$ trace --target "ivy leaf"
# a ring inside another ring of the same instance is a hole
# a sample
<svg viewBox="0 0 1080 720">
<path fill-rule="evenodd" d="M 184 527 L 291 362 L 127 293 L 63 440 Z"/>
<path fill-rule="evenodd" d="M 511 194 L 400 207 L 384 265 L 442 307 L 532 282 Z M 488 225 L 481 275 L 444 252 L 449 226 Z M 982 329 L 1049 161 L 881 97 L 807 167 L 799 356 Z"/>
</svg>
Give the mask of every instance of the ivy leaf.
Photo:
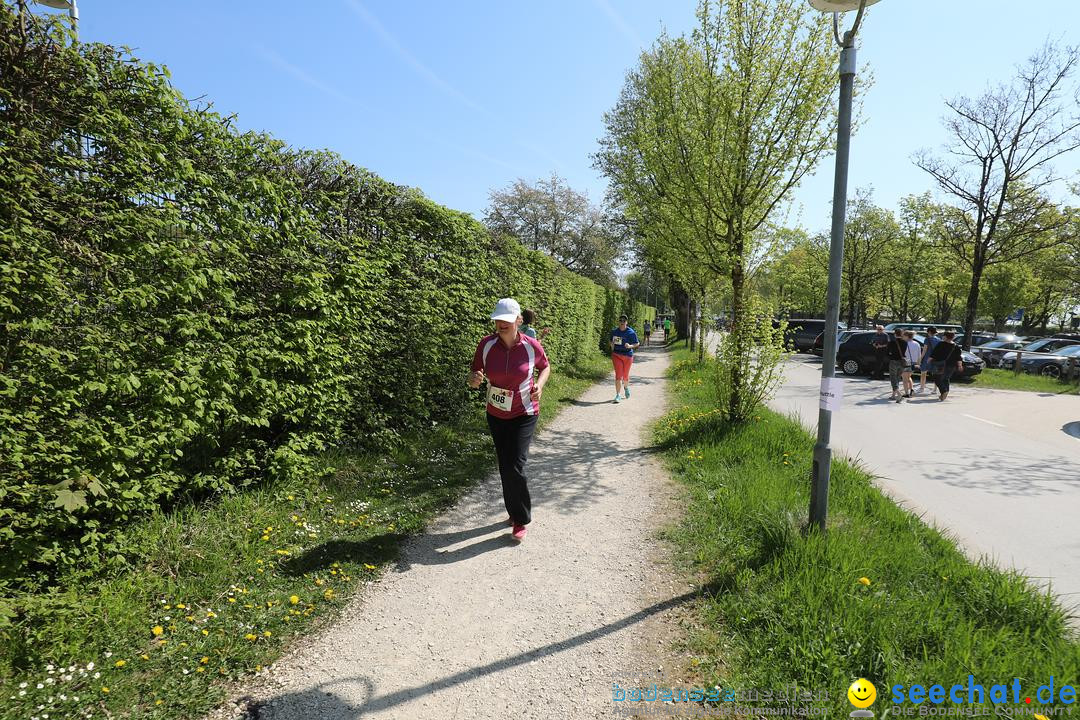
<svg viewBox="0 0 1080 720">
<path fill-rule="evenodd" d="M 56 491 L 56 497 L 54 500 L 54 507 L 61 507 L 67 512 L 72 513 L 76 510 L 88 507 L 86 500 L 86 493 L 82 491 L 74 491 L 65 488 Z"/>
</svg>

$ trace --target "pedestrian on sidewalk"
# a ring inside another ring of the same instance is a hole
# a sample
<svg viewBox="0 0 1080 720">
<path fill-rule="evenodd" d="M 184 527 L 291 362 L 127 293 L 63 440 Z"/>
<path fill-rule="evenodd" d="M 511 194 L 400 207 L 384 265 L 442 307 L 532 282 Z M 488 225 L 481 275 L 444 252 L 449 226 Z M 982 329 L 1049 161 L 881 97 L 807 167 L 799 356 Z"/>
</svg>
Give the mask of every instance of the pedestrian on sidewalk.
<svg viewBox="0 0 1080 720">
<path fill-rule="evenodd" d="M 907 348 L 902 329 L 897 328 L 887 348 L 887 352 L 889 371 L 889 377 L 892 388 L 892 394 L 891 399 L 900 402 L 902 398 L 900 390 L 903 369 L 907 352 Z"/>
<path fill-rule="evenodd" d="M 888 361 L 887 349 L 889 343 L 889 339 L 882 325 L 875 325 L 876 334 L 871 339 L 871 345 L 874 351 L 874 368 L 871 377 L 874 379 L 884 379 L 884 369 L 887 365 Z"/>
<path fill-rule="evenodd" d="M 652 325 L 650 320 L 646 319 L 643 324 L 644 343 L 646 347 L 650 347 L 650 338 L 652 329 Z"/>
<path fill-rule="evenodd" d="M 916 370 L 920 361 L 922 347 L 914 338 L 914 332 L 910 330 L 905 330 L 903 334 L 906 345 L 906 351 L 904 361 L 904 367 L 901 374 L 903 383 L 904 393 L 903 397 L 910 398 L 914 395 L 913 374 Z"/>
<path fill-rule="evenodd" d="M 663 323 L 664 333 L 664 337 L 665 343 L 669 342 L 672 323 L 670 317 L 665 317 Z"/>
<path fill-rule="evenodd" d="M 539 414 L 542 392 L 550 374 L 550 366 L 541 343 L 518 330 L 523 320 L 520 305 L 512 297 L 498 300 L 491 317 L 495 325 L 495 333 L 482 338 L 475 352 L 468 383 L 474 389 L 479 388 L 486 378 L 488 383 L 486 411 L 488 424 L 496 450 L 508 522 L 513 526 L 512 537 L 520 542 L 527 534 L 526 526 L 531 522 L 531 501 L 525 470 L 530 445 Z"/>
<path fill-rule="evenodd" d="M 551 331 L 551 327 L 543 328 L 538 332 L 533 326 L 536 320 L 536 312 L 530 309 L 524 309 L 522 312 L 522 325 L 519 331 L 541 342 Z"/>
<path fill-rule="evenodd" d="M 619 318 L 619 325 L 611 331 L 609 342 L 612 354 L 611 355 L 615 373 L 615 392 L 614 403 L 620 403 L 620 387 L 623 391 L 626 399 L 630 399 L 629 376 L 635 349 L 639 344 L 638 338 L 634 329 L 628 326 L 628 317 L 622 314 Z"/>
<path fill-rule="evenodd" d="M 947 398 L 950 388 L 950 380 L 954 371 L 962 371 L 962 352 L 960 347 L 954 343 L 955 333 L 947 329 L 943 334 L 942 342 L 932 351 L 931 358 L 935 363 L 935 383 L 939 391 L 939 398 L 942 402 Z"/>
<path fill-rule="evenodd" d="M 928 326 L 926 330 L 926 341 L 923 346 L 920 361 L 920 365 L 921 375 L 920 384 L 917 394 L 923 394 L 926 385 L 927 377 L 932 368 L 933 362 L 931 359 L 931 354 L 933 350 L 942 341 L 937 335 L 937 330 L 935 326 Z"/>
</svg>

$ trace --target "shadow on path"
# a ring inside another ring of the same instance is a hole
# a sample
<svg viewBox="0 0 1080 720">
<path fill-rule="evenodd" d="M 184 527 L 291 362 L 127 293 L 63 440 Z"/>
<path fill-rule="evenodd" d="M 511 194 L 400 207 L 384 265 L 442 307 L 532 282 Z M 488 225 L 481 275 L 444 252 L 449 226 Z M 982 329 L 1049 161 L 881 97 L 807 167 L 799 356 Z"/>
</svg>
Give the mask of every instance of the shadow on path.
<svg viewBox="0 0 1080 720">
<path fill-rule="evenodd" d="M 469 681 L 533 662 L 594 641 L 700 597 L 708 596 L 718 591 L 718 586 L 710 584 L 704 587 L 655 604 L 623 618 L 572 637 L 449 675 L 429 683 L 402 689 L 377 697 L 375 685 L 371 678 L 357 676 L 319 685 L 310 690 L 281 695 L 269 701 L 250 705 L 247 710 L 247 720 L 279 720 L 317 717 L 321 720 L 350 720 L 361 717 L 365 714 L 383 711 L 424 696 L 455 687 Z M 359 705 L 348 703 L 331 692 L 335 686 L 357 686 L 368 699 Z"/>
</svg>

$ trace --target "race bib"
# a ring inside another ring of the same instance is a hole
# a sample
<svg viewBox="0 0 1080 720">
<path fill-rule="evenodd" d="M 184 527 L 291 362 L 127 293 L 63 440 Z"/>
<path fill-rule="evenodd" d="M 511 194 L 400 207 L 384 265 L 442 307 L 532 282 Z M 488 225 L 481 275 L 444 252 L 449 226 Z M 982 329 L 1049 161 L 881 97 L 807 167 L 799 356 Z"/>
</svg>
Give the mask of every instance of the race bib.
<svg viewBox="0 0 1080 720">
<path fill-rule="evenodd" d="M 621 346 L 623 343 L 623 338 L 620 336 L 613 336 L 612 339 L 612 344 L 616 346 Z"/>
<path fill-rule="evenodd" d="M 510 412 L 513 404 L 514 391 L 495 387 L 496 386 L 488 385 L 487 402 L 494 407 L 505 412 Z"/>
</svg>

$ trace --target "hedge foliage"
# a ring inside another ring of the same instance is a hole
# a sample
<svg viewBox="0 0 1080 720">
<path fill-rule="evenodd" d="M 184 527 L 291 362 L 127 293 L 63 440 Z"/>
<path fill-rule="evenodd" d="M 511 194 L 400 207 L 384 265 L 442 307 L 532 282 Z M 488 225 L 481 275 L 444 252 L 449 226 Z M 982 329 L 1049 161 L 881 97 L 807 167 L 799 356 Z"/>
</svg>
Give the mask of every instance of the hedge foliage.
<svg viewBox="0 0 1080 720">
<path fill-rule="evenodd" d="M 544 343 L 556 368 L 596 351 L 620 311 L 642 320 L 655 312 L 573 273 L 511 239 L 493 237 L 470 216 L 439 206 L 415 190 L 395 186 L 331 153 L 295 150 L 264 134 L 238 132 L 221 116 L 186 101 L 170 84 L 166 69 L 138 61 L 122 50 L 100 44 L 72 47 L 59 26 L 0 3 L 0 313 L 0 588 L 31 590 L 58 566 L 77 562 L 81 554 L 114 551 L 109 530 L 151 509 L 284 476 L 312 472 L 314 456 L 330 445 L 376 446 L 478 407 L 463 378 L 496 298 L 514 295 L 554 330 Z"/>
</svg>

